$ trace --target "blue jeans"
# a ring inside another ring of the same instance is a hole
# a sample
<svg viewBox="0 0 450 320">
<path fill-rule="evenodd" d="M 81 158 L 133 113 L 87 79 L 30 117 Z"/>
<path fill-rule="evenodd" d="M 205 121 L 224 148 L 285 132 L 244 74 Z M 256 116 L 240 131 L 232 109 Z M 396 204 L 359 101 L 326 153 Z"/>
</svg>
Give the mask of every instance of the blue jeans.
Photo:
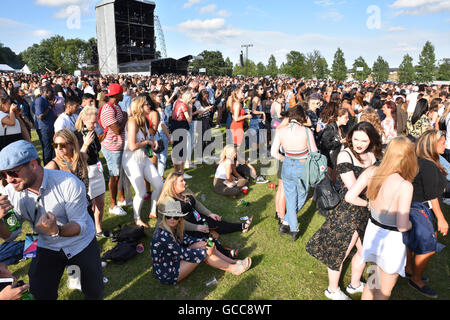
<svg viewBox="0 0 450 320">
<path fill-rule="evenodd" d="M 305 182 L 301 180 L 302 186 L 300 186 L 299 178 L 300 180 L 306 163 L 286 158 L 284 159 L 282 170 L 282 178 L 285 196 L 286 198 L 286 214 L 285 219 L 288 223 L 291 231 L 298 231 L 298 223 L 297 214 L 303 206 L 306 200 L 308 191 L 305 186 Z"/>
<path fill-rule="evenodd" d="M 39 131 L 39 135 L 38 133 L 41 142 L 43 153 L 43 158 L 44 166 L 48 163 L 55 157 L 55 153 L 52 145 L 53 141 L 54 133 L 54 129 L 52 128 L 40 128 Z"/>
</svg>

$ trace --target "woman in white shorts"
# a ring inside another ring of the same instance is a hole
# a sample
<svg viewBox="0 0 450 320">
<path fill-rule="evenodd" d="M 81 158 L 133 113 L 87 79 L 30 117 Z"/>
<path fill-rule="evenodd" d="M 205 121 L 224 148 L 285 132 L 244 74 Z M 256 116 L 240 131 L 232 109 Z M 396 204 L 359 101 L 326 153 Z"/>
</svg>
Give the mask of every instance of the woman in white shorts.
<svg viewBox="0 0 450 320">
<path fill-rule="evenodd" d="M 413 192 L 412 182 L 417 174 L 418 167 L 414 144 L 407 137 L 396 137 L 389 144 L 382 162 L 379 167 L 371 167 L 364 171 L 345 196 L 345 200 L 353 205 L 370 207 L 371 215 L 365 233 L 363 244 L 363 263 L 370 262 L 375 265 L 375 269 L 368 269 L 369 273 L 376 272 L 369 278 L 362 295 L 363 300 L 388 300 L 399 276 L 405 277 L 406 253 L 406 247 L 403 243 L 402 233 L 411 229 L 412 225 L 409 219 L 409 214 Z M 358 197 L 367 186 L 367 193 L 368 201 Z"/>
<path fill-rule="evenodd" d="M 141 97 L 134 98 L 131 104 L 131 116 L 127 122 L 125 134 L 125 143 L 122 161 L 123 168 L 135 191 L 135 196 L 133 202 L 133 209 L 135 222 L 137 226 L 142 226 L 149 229 L 149 226 L 141 220 L 140 213 L 146 194 L 145 180 L 153 186 L 154 190 L 151 197 L 151 205 L 150 218 L 156 218 L 156 203 L 162 190 L 163 184 L 162 178 L 158 173 L 157 169 L 148 157 L 149 148 L 153 149 L 157 149 L 157 141 L 150 139 L 146 117 L 149 114 L 150 110 L 146 97 Z"/>
</svg>

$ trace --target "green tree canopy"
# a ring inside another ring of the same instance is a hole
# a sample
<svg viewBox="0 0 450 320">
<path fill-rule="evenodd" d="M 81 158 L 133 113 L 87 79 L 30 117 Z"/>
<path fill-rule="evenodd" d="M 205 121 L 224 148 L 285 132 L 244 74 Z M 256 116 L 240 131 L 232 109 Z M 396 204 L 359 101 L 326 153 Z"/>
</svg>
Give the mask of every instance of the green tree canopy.
<svg viewBox="0 0 450 320">
<path fill-rule="evenodd" d="M 399 82 L 404 83 L 410 83 L 416 80 L 415 70 L 413 64 L 413 58 L 407 54 L 404 57 L 402 62 L 399 67 L 398 74 L 399 78 Z"/>
<path fill-rule="evenodd" d="M 417 80 L 420 82 L 429 82 L 433 81 L 436 75 L 436 59 L 435 55 L 434 48 L 430 41 L 427 41 L 424 46 L 419 58 L 419 62 L 416 68 Z"/>
<path fill-rule="evenodd" d="M 439 66 L 436 79 L 440 81 L 449 81 L 450 79 L 450 59 L 448 58 L 446 59 L 442 59 L 442 60 Z"/>
<path fill-rule="evenodd" d="M 361 57 L 357 58 L 353 64 L 353 76 L 356 80 L 360 81 L 364 81 L 369 77 L 371 73 L 371 69 L 370 68 L 365 61 L 364 58 L 360 56 Z M 358 71 L 358 70 L 362 68 L 362 70 Z"/>
<path fill-rule="evenodd" d="M 230 74 L 230 67 L 229 63 L 227 64 L 223 57 L 222 53 L 219 51 L 208 51 L 206 50 L 198 55 L 203 57 L 203 60 L 194 60 L 193 65 L 194 69 L 206 68 L 206 74 L 209 76 L 218 76 Z"/>
<path fill-rule="evenodd" d="M 24 65 L 23 60 L 22 62 L 21 56 L 17 55 L 9 47 L 5 47 L 1 42 L 0 44 L 0 64 L 6 64 L 15 69 L 19 69 L 23 67 Z"/>
<path fill-rule="evenodd" d="M 277 65 L 276 58 L 273 56 L 275 55 L 271 55 L 268 61 L 268 64 L 266 68 L 267 74 L 273 77 L 274 78 L 278 75 L 279 71 Z"/>
<path fill-rule="evenodd" d="M 334 62 L 333 60 L 331 75 L 334 80 L 339 81 L 343 81 L 347 79 L 347 69 L 343 51 L 339 48 L 338 48 L 334 56 Z"/>
<path fill-rule="evenodd" d="M 384 82 L 388 80 L 389 78 L 389 66 L 388 62 L 384 60 L 380 55 L 374 63 L 372 69 L 372 73 L 373 77 L 376 82 Z"/>
</svg>

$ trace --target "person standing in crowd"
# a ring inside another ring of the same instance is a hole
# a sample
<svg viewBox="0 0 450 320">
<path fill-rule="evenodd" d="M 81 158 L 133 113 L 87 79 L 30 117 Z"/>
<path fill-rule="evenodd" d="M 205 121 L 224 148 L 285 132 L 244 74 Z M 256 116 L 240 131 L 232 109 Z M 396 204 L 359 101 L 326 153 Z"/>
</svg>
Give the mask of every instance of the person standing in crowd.
<svg viewBox="0 0 450 320">
<path fill-rule="evenodd" d="M 395 102 L 397 106 L 396 113 L 396 117 L 397 121 L 396 122 L 397 134 L 398 136 L 402 135 L 406 135 L 406 125 L 408 117 L 407 110 L 407 105 L 405 102 L 404 97 L 400 96 L 398 97 L 397 97 Z"/>
<path fill-rule="evenodd" d="M 105 133 L 101 143 L 102 147 L 101 151 L 106 160 L 109 172 L 109 180 L 108 185 L 110 193 L 110 204 L 109 213 L 121 216 L 128 214 L 121 207 L 116 204 L 117 196 L 119 196 L 119 202 L 125 199 L 123 190 L 119 190 L 119 181 L 121 169 L 125 135 L 125 128 L 127 121 L 127 114 L 123 112 L 118 104 L 122 100 L 123 94 L 123 90 L 121 86 L 117 84 L 111 84 L 108 88 L 108 94 L 106 94 L 108 101 L 99 111 L 99 123 Z"/>
<path fill-rule="evenodd" d="M 55 121 L 54 126 L 54 132 L 58 132 L 59 131 L 66 128 L 72 131 L 76 131 L 75 124 L 76 122 L 78 117 L 78 113 L 80 108 L 79 102 L 76 100 L 71 98 L 67 98 L 65 112 L 60 115 Z"/>
<path fill-rule="evenodd" d="M 49 87 L 43 87 L 41 90 L 41 96 L 35 102 L 35 114 L 39 128 L 38 133 L 42 145 L 43 155 L 43 160 L 44 166 L 53 159 L 55 155 L 52 146 L 53 139 L 54 133 L 54 123 L 56 119 L 56 115 L 53 110 L 54 104 L 54 94 L 53 90 Z"/>
<path fill-rule="evenodd" d="M 188 146 L 190 138 L 188 134 L 189 130 L 189 124 L 192 120 L 189 111 L 188 105 L 192 103 L 193 93 L 189 90 L 179 90 L 179 99 L 176 100 L 173 107 L 172 118 L 173 129 L 172 127 L 173 143 L 172 152 L 171 156 L 175 171 L 183 173 L 185 179 L 189 179 L 193 177 L 183 172 L 184 170 L 186 159 L 190 156 L 188 153 Z M 181 144 L 181 146 L 177 145 Z"/>
<path fill-rule="evenodd" d="M 343 263 L 356 245 L 357 251 L 351 261 L 352 269 L 351 281 L 345 290 L 350 294 L 362 292 L 365 285 L 360 279 L 366 265 L 362 263 L 362 243 L 366 227 L 370 216 L 367 206 L 354 206 L 343 199 L 338 206 L 327 217 L 326 221 L 307 243 L 306 251 L 327 266 L 329 283 L 324 295 L 328 298 L 334 300 L 347 300 L 351 299 L 338 287 Z M 337 181 L 340 186 L 341 200 L 345 196 L 345 189 L 349 190 L 355 183 L 357 179 L 365 169 L 375 164 L 377 160 L 382 157 L 381 148 L 381 138 L 373 126 L 366 122 L 360 122 L 351 129 L 347 136 L 347 147 L 338 154 L 337 161 Z"/>
<path fill-rule="evenodd" d="M 158 200 L 158 213 L 163 216 L 161 221 L 154 232 L 151 244 L 151 251 L 153 266 L 152 270 L 154 275 L 161 283 L 171 285 L 176 285 L 188 276 L 203 261 L 214 268 L 229 272 L 237 276 L 247 271 L 251 266 L 251 258 L 247 258 L 243 260 L 234 260 L 225 256 L 218 251 L 213 243 L 212 247 L 207 246 L 206 239 L 199 239 L 188 236 L 184 231 L 184 218 L 187 214 L 182 212 L 181 203 L 169 197 Z"/>
<path fill-rule="evenodd" d="M 275 94 L 273 104 L 272 102 L 270 114 L 271 112 L 271 129 L 275 129 L 281 124 L 283 116 L 281 115 L 283 111 L 284 113 L 285 98 L 283 94 Z"/>
<path fill-rule="evenodd" d="M 150 99 L 152 103 L 151 109 L 155 109 L 157 119 L 159 124 L 155 127 L 153 120 L 150 130 L 153 128 L 155 131 L 155 137 L 161 139 L 164 147 L 163 151 L 157 154 L 157 160 L 158 158 L 157 166 L 158 172 L 161 177 L 164 178 L 165 169 L 168 156 L 169 145 L 173 143 L 171 135 L 167 126 L 167 121 L 163 106 L 162 107 L 163 94 L 157 91 L 150 92 Z"/>
<path fill-rule="evenodd" d="M 244 121 L 247 119 L 252 119 L 252 114 L 246 114 L 244 109 L 242 106 L 242 102 L 244 98 L 243 87 L 238 85 L 232 92 L 230 99 L 230 104 L 231 108 L 230 111 L 232 115 L 232 121 L 230 125 L 230 131 L 232 135 L 235 147 L 239 150 L 242 143 L 244 139 Z"/>
<path fill-rule="evenodd" d="M 317 143 L 317 138 L 319 130 L 318 124 L 319 116 L 319 112 L 318 112 L 320 105 L 320 96 L 317 94 L 313 94 L 309 97 L 308 104 L 308 110 L 307 112 L 312 124 L 311 129 L 313 132 Z"/>
<path fill-rule="evenodd" d="M 252 94 L 251 100 L 251 113 L 252 117 L 250 119 L 249 129 L 251 133 L 255 138 L 251 139 L 252 141 L 251 148 L 255 153 L 258 149 L 258 145 L 257 143 L 260 139 L 259 130 L 263 128 L 266 121 L 266 117 L 263 106 L 263 99 L 265 92 L 264 88 L 262 84 L 256 85 Z M 249 162 L 252 162 L 257 159 L 249 159 Z"/>
<path fill-rule="evenodd" d="M 123 100 L 119 102 L 119 106 L 121 107 L 122 111 L 123 112 L 128 113 L 126 114 L 130 115 L 129 109 L 131 104 L 132 98 L 128 95 L 129 91 L 128 93 L 129 90 L 126 84 L 124 84 L 122 85 L 123 93 Z"/>
<path fill-rule="evenodd" d="M 328 123 L 321 134 L 319 142 L 320 144 L 320 152 L 327 157 L 329 172 L 334 182 L 336 175 L 336 164 L 338 155 L 343 147 L 343 146 L 346 141 L 346 133 L 344 130 L 344 128 L 347 124 L 349 120 L 348 115 L 348 110 L 341 108 L 337 110 L 335 117 L 329 119 Z M 334 102 L 331 102 L 330 105 L 334 105 Z"/>
<path fill-rule="evenodd" d="M 445 135 L 441 131 L 429 130 L 422 134 L 417 141 L 416 146 L 416 154 L 418 158 L 418 163 L 419 171 L 413 182 L 414 190 L 412 203 L 419 203 L 426 207 L 422 209 L 430 211 L 431 222 L 433 225 L 433 233 L 439 231 L 445 237 L 448 233 L 448 224 L 442 211 L 440 202 L 447 184 L 446 172 L 439 160 L 439 155 L 444 153 L 445 147 Z M 427 279 L 423 274 L 432 256 L 436 253 L 437 249 L 436 243 L 430 247 L 425 249 L 426 244 L 424 242 L 422 248 L 413 248 L 412 245 L 408 245 L 407 263 L 405 270 L 406 277 L 409 278 L 409 285 L 425 296 L 437 299 L 438 295 L 434 290 L 424 283 Z M 436 240 L 436 236 L 432 234 L 431 236 Z M 419 228 L 419 226 L 414 226 L 414 228 Z"/>
<path fill-rule="evenodd" d="M 156 205 L 163 186 L 162 179 L 157 170 L 149 158 L 147 152 L 150 147 L 153 150 L 157 148 L 157 141 L 150 139 L 146 118 L 150 111 L 150 107 L 145 96 L 141 96 L 133 99 L 130 107 L 131 113 L 131 117 L 129 118 L 125 132 L 125 142 L 124 153 L 122 159 L 122 166 L 135 191 L 135 196 L 133 202 L 134 219 L 137 226 L 141 226 L 145 228 L 150 228 L 147 224 L 142 221 L 140 213 L 146 194 L 145 180 L 153 186 L 154 190 L 151 197 L 151 205 L 150 218 L 156 218 Z"/>
<path fill-rule="evenodd" d="M 397 122 L 396 118 L 397 114 L 397 108 L 396 104 L 392 101 L 386 101 L 382 108 L 385 118 L 381 123 L 381 127 L 383 128 L 382 143 L 383 145 L 387 145 L 391 140 L 397 136 L 397 129 L 396 131 Z"/>
<path fill-rule="evenodd" d="M 302 107 L 296 106 L 289 113 L 289 125 L 277 130 L 271 149 L 271 156 L 283 162 L 282 177 L 286 200 L 286 214 L 279 230 L 280 235 L 285 234 L 291 235 L 291 241 L 296 241 L 300 235 L 298 224 L 297 214 L 304 205 L 308 192 L 308 188 L 302 178 L 306 160 L 310 152 L 317 152 L 317 149 L 312 131 L 305 126 L 308 120 L 308 116 Z M 285 157 L 279 153 L 280 146 L 285 150 Z M 296 140 L 291 138 L 296 136 Z"/>
<path fill-rule="evenodd" d="M 94 218 L 96 231 L 96 237 L 100 238 L 105 236 L 102 227 L 102 222 L 104 210 L 106 188 L 102 165 L 100 160 L 99 153 L 101 150 L 101 144 L 95 130 L 98 119 L 98 112 L 96 106 L 86 106 L 80 113 L 75 125 L 76 131 L 74 132 L 81 147 L 80 152 L 87 155 L 87 160 L 89 184 L 87 194 L 92 201 L 92 210 L 94 214 Z"/>
<path fill-rule="evenodd" d="M 205 149 L 211 140 L 211 131 L 207 131 L 211 129 L 210 115 L 214 106 L 210 104 L 209 96 L 210 97 L 208 90 L 204 89 L 200 91 L 198 98 L 193 105 L 193 109 L 192 116 L 194 120 L 194 132 L 196 144 L 193 145 L 193 149 L 195 150 L 195 145 L 200 143 L 202 152 L 202 157 Z M 197 136 L 198 132 L 201 134 Z M 208 135 L 204 134 L 208 133 Z"/>
<path fill-rule="evenodd" d="M 104 291 L 103 277 L 100 259 L 100 251 L 95 236 L 94 224 L 87 211 L 87 202 L 84 184 L 71 174 L 63 171 L 49 170 L 43 168 L 40 164 L 38 153 L 31 143 L 21 140 L 9 145 L 0 152 L 0 171 L 5 171 L 8 184 L 5 189 L 6 195 L 0 197 L 0 218 L 4 217 L 9 210 L 14 208 L 19 217 L 28 221 L 34 232 L 38 234 L 39 238 L 36 254 L 31 263 L 28 274 L 30 282 L 30 292 L 36 300 L 56 300 L 58 296 L 58 287 L 66 265 L 75 265 L 79 267 L 81 274 L 81 287 L 86 299 L 102 300 Z M 0 220 L 0 237 L 4 239 L 10 239 L 12 235 L 1 218 Z"/>
<path fill-rule="evenodd" d="M 370 208 L 371 215 L 364 235 L 362 259 L 363 264 L 370 262 L 376 265 L 376 282 L 381 286 L 366 285 L 362 294 L 362 300 L 388 300 L 399 276 L 405 277 L 406 253 L 406 247 L 403 241 L 402 232 L 406 232 L 412 228 L 409 215 L 413 193 L 413 187 L 412 182 L 418 171 L 417 159 L 415 153 L 414 144 L 405 137 L 399 137 L 392 139 L 387 148 L 382 162 L 379 167 L 371 167 L 364 171 L 346 194 L 345 200 L 352 205 Z M 367 201 L 358 196 L 367 188 Z"/>
<path fill-rule="evenodd" d="M 429 105 L 427 99 L 421 98 L 423 99 L 419 99 L 417 103 L 413 113 L 409 116 L 407 122 L 407 126 L 408 136 L 414 141 L 420 137 L 424 132 L 428 130 L 433 129 L 430 119 L 427 114 Z"/>
</svg>

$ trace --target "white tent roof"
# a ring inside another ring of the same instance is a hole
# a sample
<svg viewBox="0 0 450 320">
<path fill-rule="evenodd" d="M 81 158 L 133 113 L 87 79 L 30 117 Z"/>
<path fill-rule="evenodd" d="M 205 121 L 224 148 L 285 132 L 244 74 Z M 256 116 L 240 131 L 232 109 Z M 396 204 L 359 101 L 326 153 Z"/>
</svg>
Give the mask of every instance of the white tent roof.
<svg viewBox="0 0 450 320">
<path fill-rule="evenodd" d="M 19 71 L 25 74 L 31 74 L 31 71 L 27 65 L 26 65 Z"/>
<path fill-rule="evenodd" d="M 0 71 L 16 71 L 8 65 L 4 64 L 0 64 Z"/>
</svg>

